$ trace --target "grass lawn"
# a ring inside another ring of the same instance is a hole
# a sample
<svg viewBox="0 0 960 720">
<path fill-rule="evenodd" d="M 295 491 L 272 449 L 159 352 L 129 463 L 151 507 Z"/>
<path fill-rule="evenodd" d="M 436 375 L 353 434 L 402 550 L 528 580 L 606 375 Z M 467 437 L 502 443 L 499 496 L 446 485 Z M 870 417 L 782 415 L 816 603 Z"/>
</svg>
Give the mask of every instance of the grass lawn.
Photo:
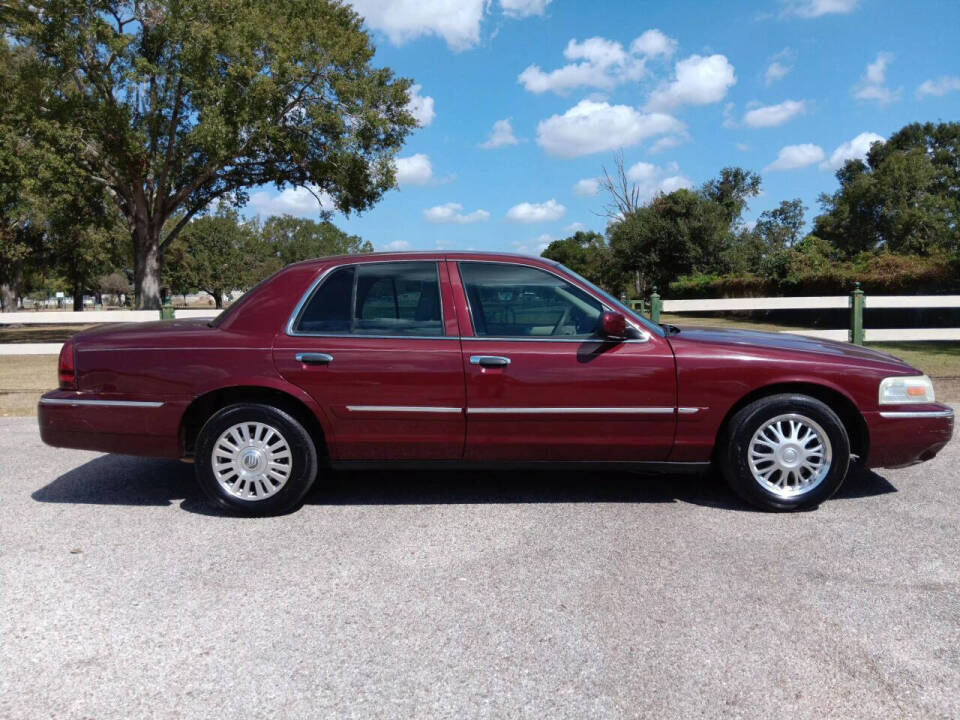
<svg viewBox="0 0 960 720">
<path fill-rule="evenodd" d="M 77 333 L 95 326 L 91 324 L 67 324 L 61 325 L 43 324 L 41 325 L 24 325 L 0 326 L 0 344 L 11 343 L 42 343 L 65 342 L 68 338 Z"/>
<path fill-rule="evenodd" d="M 57 355 L 27 355 L 25 356 L 0 356 L 0 417 L 36 415 L 36 407 L 41 393 L 57 388 Z"/>
</svg>

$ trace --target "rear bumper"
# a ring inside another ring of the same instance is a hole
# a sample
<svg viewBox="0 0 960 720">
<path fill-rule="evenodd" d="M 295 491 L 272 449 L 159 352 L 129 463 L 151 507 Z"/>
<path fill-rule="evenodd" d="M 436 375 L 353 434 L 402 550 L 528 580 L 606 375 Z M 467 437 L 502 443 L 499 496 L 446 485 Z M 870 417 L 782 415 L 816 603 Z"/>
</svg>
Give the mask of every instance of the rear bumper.
<svg viewBox="0 0 960 720">
<path fill-rule="evenodd" d="M 870 467 L 898 468 L 931 460 L 951 439 L 954 426 L 954 411 L 946 405 L 932 404 L 917 409 L 892 407 L 884 410 L 864 413 L 870 436 L 870 450 L 866 465 Z"/>
<path fill-rule="evenodd" d="M 57 390 L 43 395 L 38 405 L 38 421 L 41 439 L 50 446 L 143 456 L 177 458 L 182 455 L 179 434 L 179 422 L 186 403 L 179 401 L 134 399 L 96 396 L 71 391 Z"/>
</svg>

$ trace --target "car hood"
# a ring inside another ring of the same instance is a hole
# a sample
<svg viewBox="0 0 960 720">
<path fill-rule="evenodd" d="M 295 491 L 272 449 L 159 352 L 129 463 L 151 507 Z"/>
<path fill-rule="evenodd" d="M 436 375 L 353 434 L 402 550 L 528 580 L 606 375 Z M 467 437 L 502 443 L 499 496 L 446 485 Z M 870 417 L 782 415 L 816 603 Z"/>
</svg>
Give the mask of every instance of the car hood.
<svg viewBox="0 0 960 720">
<path fill-rule="evenodd" d="M 850 343 L 839 342 L 788 333 L 768 332 L 734 329 L 691 327 L 681 329 L 679 334 L 667 337 L 672 341 L 679 341 L 683 343 L 734 346 L 746 346 L 754 350 L 760 350 L 814 353 L 818 355 L 834 357 L 838 361 L 846 364 L 867 363 L 894 366 L 899 369 L 920 372 L 908 364 L 891 355 Z"/>
</svg>

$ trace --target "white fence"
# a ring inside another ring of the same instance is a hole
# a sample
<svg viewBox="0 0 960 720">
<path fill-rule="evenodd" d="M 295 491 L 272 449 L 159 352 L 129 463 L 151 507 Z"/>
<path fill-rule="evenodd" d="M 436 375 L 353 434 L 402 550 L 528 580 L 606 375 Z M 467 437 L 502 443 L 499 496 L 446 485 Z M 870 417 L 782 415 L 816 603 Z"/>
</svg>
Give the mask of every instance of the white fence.
<svg viewBox="0 0 960 720">
<path fill-rule="evenodd" d="M 0 314 L 0 325 L 41 324 L 54 324 L 61 325 L 78 324 L 131 323 L 156 321 L 161 318 L 158 310 L 120 310 L 110 311 L 106 310 L 94 311 L 85 310 L 81 312 L 63 311 L 20 311 Z M 220 311 L 212 309 L 179 309 L 175 311 L 177 318 L 188 318 L 215 317 Z"/>
<path fill-rule="evenodd" d="M 849 308 L 849 296 L 825 296 L 819 297 L 729 298 L 682 300 L 663 300 L 663 312 L 670 313 L 769 310 L 823 310 Z M 80 313 L 65 311 L 28 311 L 0 314 L 0 326 L 27 324 L 53 324 L 57 325 L 155 321 L 159 316 L 158 311 L 117 311 L 84 311 Z M 866 342 L 943 341 L 960 341 L 960 328 L 927 328 L 875 329 L 865 328 Z M 920 296 L 882 296 L 868 295 L 866 299 L 866 309 L 953 308 L 960 308 L 960 295 Z M 0 355 L 57 354 L 62 343 L 0 343 Z M 802 335 L 846 342 L 848 330 L 811 330 L 782 331 L 789 334 Z M 177 309 L 176 318 L 191 318 L 214 317 L 219 311 L 199 309 L 183 310 Z"/>
<path fill-rule="evenodd" d="M 844 296 L 698 299 L 688 300 L 662 300 L 663 312 L 670 313 L 769 310 L 816 310 L 849 308 L 850 296 Z M 960 341 L 960 328 L 927 328 L 875 329 L 865 328 L 865 342 Z M 960 308 L 960 295 L 912 296 L 890 296 L 866 295 L 865 300 L 865 309 Z M 847 341 L 849 336 L 848 330 L 804 330 L 782 331 L 789 334 L 802 335 L 838 341 Z"/>
</svg>

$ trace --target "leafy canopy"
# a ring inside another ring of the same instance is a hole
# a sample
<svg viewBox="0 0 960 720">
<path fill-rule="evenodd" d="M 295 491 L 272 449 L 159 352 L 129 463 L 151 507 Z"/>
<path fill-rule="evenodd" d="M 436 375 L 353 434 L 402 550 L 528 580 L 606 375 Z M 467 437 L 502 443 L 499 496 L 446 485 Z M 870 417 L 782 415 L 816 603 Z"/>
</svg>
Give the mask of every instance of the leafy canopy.
<svg viewBox="0 0 960 720">
<path fill-rule="evenodd" d="M 37 121 L 60 124 L 76 139 L 71 151 L 87 179 L 104 185 L 133 229 L 138 297 L 145 293 L 150 304 L 158 300 L 159 254 L 195 216 L 221 197 L 240 207 L 247 199 L 247 188 L 266 184 L 305 186 L 343 212 L 368 210 L 394 182 L 392 157 L 416 122 L 407 110 L 409 82 L 371 64 L 374 49 L 358 15 L 348 6 L 332 0 L 177 0 L 121 2 L 114 0 L 52 0 L 37 5 L 27 0 L 9 0 L 0 12 L 5 32 L 34 55 L 27 74 L 39 80 L 32 98 Z"/>
<path fill-rule="evenodd" d="M 822 194 L 820 200 L 824 213 L 815 220 L 814 234 L 830 242 L 846 256 L 882 248 L 895 253 L 933 254 L 939 251 L 953 253 L 960 251 L 960 122 L 909 124 L 882 143 L 874 143 L 865 160 L 850 160 L 836 173 L 841 187 L 832 194 Z"/>
</svg>

